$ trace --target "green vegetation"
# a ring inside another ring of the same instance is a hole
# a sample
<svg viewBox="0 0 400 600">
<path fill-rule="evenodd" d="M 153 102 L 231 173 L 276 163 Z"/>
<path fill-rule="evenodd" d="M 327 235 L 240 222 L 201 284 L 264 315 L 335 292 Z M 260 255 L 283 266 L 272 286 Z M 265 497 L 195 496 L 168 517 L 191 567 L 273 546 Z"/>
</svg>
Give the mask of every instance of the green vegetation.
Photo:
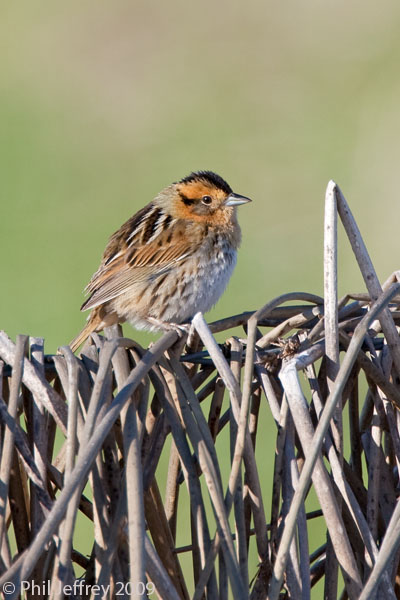
<svg viewBox="0 0 400 600">
<path fill-rule="evenodd" d="M 79 312 L 82 290 L 98 263 L 108 236 L 127 218 L 156 194 L 163 186 L 197 168 L 211 168 L 223 174 L 237 190 L 255 199 L 241 214 L 243 241 L 238 267 L 228 291 L 210 318 L 255 308 L 280 292 L 298 289 L 320 293 L 322 288 L 322 227 L 324 190 L 329 178 L 336 178 L 348 198 L 382 278 L 398 267 L 395 252 L 390 265 L 382 243 L 395 244 L 397 221 L 395 198 L 400 119 L 397 104 L 400 6 L 393 0 L 383 10 L 377 5 L 339 2 L 331 6 L 314 2 L 273 5 L 266 2 L 202 4 L 201 11 L 177 1 L 157 6 L 123 2 L 114 7 L 83 2 L 61 7 L 45 1 L 40 8 L 26 3 L 7 6 L 0 22 L 3 49 L 0 106 L 2 129 L 0 150 L 2 283 L 1 325 L 12 337 L 21 332 L 45 336 L 47 350 L 70 340 L 85 321 Z M 347 244 L 341 250 L 341 283 L 344 291 L 363 289 Z M 264 285 L 251 286 L 253 273 L 265 272 Z"/>
</svg>

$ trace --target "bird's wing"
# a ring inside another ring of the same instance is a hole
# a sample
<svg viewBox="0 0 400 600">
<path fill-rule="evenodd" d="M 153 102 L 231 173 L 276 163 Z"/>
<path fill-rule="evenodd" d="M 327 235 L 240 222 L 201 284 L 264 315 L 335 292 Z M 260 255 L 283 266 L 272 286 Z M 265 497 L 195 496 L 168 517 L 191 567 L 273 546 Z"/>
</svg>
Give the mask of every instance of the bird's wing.
<svg viewBox="0 0 400 600">
<path fill-rule="evenodd" d="M 91 309 L 104 303 L 124 293 L 129 289 L 141 284 L 145 281 L 152 280 L 176 267 L 179 263 L 192 255 L 199 247 L 201 243 L 201 235 L 187 235 L 184 222 L 174 222 L 169 218 L 164 216 L 160 210 L 147 212 L 146 219 L 140 220 L 141 215 L 153 205 L 149 205 L 124 225 L 117 233 L 112 236 L 103 256 L 102 262 L 98 270 L 93 276 L 87 288 L 90 296 L 82 306 L 81 310 Z"/>
</svg>

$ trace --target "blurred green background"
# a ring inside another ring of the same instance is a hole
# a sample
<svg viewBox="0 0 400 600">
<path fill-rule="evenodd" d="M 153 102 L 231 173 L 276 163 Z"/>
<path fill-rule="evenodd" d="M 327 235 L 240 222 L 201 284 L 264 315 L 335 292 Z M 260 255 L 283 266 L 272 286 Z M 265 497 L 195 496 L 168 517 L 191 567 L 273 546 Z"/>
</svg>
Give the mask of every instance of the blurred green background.
<svg viewBox="0 0 400 600">
<path fill-rule="evenodd" d="M 400 266 L 397 254 L 399 212 L 397 176 L 400 141 L 400 36 L 400 4 L 395 0 L 383 4 L 345 1 L 265 2 L 206 1 L 199 4 L 173 0 L 169 2 L 129 2 L 9 3 L 1 7 L 0 158 L 2 280 L 0 305 L 1 325 L 12 338 L 19 332 L 46 337 L 47 352 L 69 341 L 84 324 L 85 316 L 79 312 L 84 287 L 97 267 L 108 236 L 166 185 L 195 169 L 212 169 L 223 175 L 235 190 L 253 198 L 253 203 L 240 209 L 243 240 L 238 265 L 227 292 L 209 318 L 257 308 L 279 293 L 298 290 L 322 293 L 322 243 L 324 192 L 330 177 L 340 184 L 352 208 L 381 279 Z M 340 292 L 365 290 L 346 239 L 341 235 L 340 258 Z"/>
<path fill-rule="evenodd" d="M 7 3 L 0 10 L 1 77 L 0 82 L 0 238 L 2 261 L 0 325 L 13 339 L 18 332 L 45 337 L 47 353 L 68 342 L 83 327 L 85 316 L 79 312 L 85 285 L 97 267 L 108 236 L 166 185 L 197 169 L 214 169 L 230 182 L 234 190 L 253 198 L 253 203 L 240 209 L 243 240 L 237 268 L 227 291 L 208 319 L 257 308 L 275 296 L 290 291 L 323 292 L 323 216 L 325 187 L 332 177 L 339 183 L 352 208 L 381 280 L 400 266 L 397 252 L 400 209 L 397 180 L 400 135 L 400 5 L 397 0 L 376 3 L 315 0 L 275 2 L 257 0 L 190 3 L 177 0 L 166 2 L 81 2 Z M 340 293 L 365 290 L 347 240 L 340 232 Z M 153 337 L 134 333 L 136 339 L 146 344 Z"/>
</svg>

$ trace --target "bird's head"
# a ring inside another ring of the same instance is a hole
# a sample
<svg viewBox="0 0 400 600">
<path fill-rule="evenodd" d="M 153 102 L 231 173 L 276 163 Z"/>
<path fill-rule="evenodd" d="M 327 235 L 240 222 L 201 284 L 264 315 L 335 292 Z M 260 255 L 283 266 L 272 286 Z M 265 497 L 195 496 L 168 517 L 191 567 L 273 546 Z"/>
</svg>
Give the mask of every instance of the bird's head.
<svg viewBox="0 0 400 600">
<path fill-rule="evenodd" d="M 229 222 L 235 217 L 236 207 L 251 201 L 247 197 L 234 193 L 229 185 L 222 177 L 211 171 L 198 171 L 188 175 L 165 190 L 171 201 L 171 212 L 173 217 L 181 219 L 218 225 Z"/>
</svg>

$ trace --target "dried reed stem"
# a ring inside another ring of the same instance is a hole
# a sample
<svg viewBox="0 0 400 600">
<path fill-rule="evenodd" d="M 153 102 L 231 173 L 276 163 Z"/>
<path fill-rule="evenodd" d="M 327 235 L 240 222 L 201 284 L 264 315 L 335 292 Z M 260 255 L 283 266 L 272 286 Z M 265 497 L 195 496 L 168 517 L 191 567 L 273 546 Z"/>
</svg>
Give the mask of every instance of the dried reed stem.
<svg viewBox="0 0 400 600">
<path fill-rule="evenodd" d="M 228 599 L 230 591 L 239 600 L 277 599 L 283 591 L 288 598 L 309 600 L 318 581 L 324 581 L 326 599 L 387 597 L 391 600 L 399 596 L 400 539 L 398 495 L 400 460 L 400 394 L 398 380 L 400 361 L 400 274 L 396 271 L 381 288 L 361 235 L 342 193 L 333 181 L 328 184 L 325 201 L 324 297 L 297 291 L 274 298 L 255 312 L 246 312 L 208 324 L 200 313 L 195 315 L 189 338 L 168 332 L 145 352 L 135 341 L 122 337 L 120 327 L 108 328 L 105 338 L 95 333 L 77 358 L 65 345 L 57 356 L 45 356 L 42 339 L 19 336 L 16 345 L 0 331 L 0 479 L 0 586 L 10 581 L 16 588 L 7 598 L 18 598 L 23 580 L 51 581 L 50 599 L 64 597 L 63 585 L 104 585 L 111 600 L 122 584 L 124 597 L 155 597 L 174 600 Z M 342 220 L 369 293 L 349 293 L 337 300 L 337 213 Z M 84 556 L 75 533 L 79 511 L 92 525 L 91 556 Z M 160 462 L 172 439 L 165 495 L 160 492 Z M 316 517 L 328 541 L 317 548 L 308 524 Z M 265 457 L 264 436 L 272 436 L 276 426 L 275 455 Z M 310 510 L 309 490 L 315 490 L 321 509 Z M 187 524 L 182 513 L 185 494 L 191 509 Z M 233 337 L 229 329 L 243 326 L 244 338 Z M 346 590 L 339 591 L 337 568 L 341 568 Z M 190 554 L 193 572 L 188 575 L 184 555 Z M 213 333 L 227 332 L 224 343 L 217 343 Z M 349 428 L 342 418 L 343 409 L 349 412 Z M 306 385 L 301 386 L 298 371 L 304 371 Z M 257 551 L 259 568 L 249 560 Z M 220 440 L 228 433 L 230 449 Z M 269 420 L 269 430 L 259 424 Z"/>
</svg>

